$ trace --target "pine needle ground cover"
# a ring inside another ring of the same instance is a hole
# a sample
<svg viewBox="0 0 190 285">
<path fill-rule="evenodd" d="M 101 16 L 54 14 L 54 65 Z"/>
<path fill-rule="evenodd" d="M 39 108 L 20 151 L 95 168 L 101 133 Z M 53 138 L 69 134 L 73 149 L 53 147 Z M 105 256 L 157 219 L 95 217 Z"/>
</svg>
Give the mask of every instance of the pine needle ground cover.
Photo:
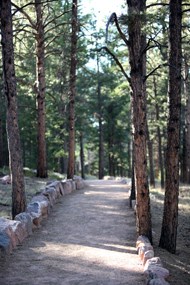
<svg viewBox="0 0 190 285">
<path fill-rule="evenodd" d="M 186 285 L 190 284 L 190 262 L 189 264 L 190 256 L 190 202 L 190 190 L 189 185 L 180 185 L 179 202 L 179 208 L 178 225 L 177 248 L 176 254 L 172 254 L 163 249 L 158 247 L 161 229 L 163 208 L 164 200 L 164 191 L 158 188 L 150 190 L 152 219 L 153 229 L 153 237 L 155 253 L 155 256 L 159 256 L 164 263 L 165 267 L 170 271 L 170 278 L 169 282 L 171 285 L 178 284 L 182 285 Z"/>
</svg>

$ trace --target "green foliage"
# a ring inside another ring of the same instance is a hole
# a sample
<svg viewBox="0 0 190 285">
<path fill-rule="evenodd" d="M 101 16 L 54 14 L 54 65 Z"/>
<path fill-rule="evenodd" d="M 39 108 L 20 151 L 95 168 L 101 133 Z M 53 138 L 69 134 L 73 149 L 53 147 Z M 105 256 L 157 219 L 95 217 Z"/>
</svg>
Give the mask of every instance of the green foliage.
<svg viewBox="0 0 190 285">
<path fill-rule="evenodd" d="M 80 165 L 80 136 L 83 135 L 85 172 L 97 175 L 98 167 L 99 129 L 98 124 L 101 115 L 104 136 L 105 175 L 109 173 L 110 158 L 118 174 L 121 169 L 125 173 L 130 172 L 131 156 L 129 150 L 131 146 L 131 103 L 130 86 L 112 57 L 103 50 L 97 52 L 105 43 L 105 30 L 97 31 L 94 15 L 84 15 L 79 8 L 79 29 L 77 79 L 77 90 L 75 115 L 76 133 L 76 160 Z M 67 159 L 68 123 L 68 94 L 70 61 L 71 5 L 70 1 L 50 1 L 42 3 L 45 22 L 46 72 L 46 134 L 48 157 L 48 169 L 60 170 L 60 161 Z M 19 122 L 20 126 L 24 165 L 35 170 L 37 153 L 36 144 L 36 123 L 36 106 L 35 83 L 36 78 L 35 49 L 35 16 L 33 3 L 25 0 L 13 1 L 24 9 L 13 8 L 14 41 L 19 113 Z M 147 2 L 146 16 L 142 15 L 145 24 L 144 29 L 147 35 L 147 71 L 150 75 L 147 79 L 147 116 L 150 134 L 150 138 L 154 143 L 154 159 L 157 160 L 158 156 L 156 141 L 157 129 L 159 125 L 163 142 L 163 150 L 165 146 L 168 101 L 167 97 L 168 71 L 167 61 L 168 55 L 168 5 L 157 5 L 149 6 L 157 2 L 152 0 Z M 116 56 L 129 77 L 128 49 L 114 25 L 110 25 L 107 45 Z M 188 51 L 189 35 L 188 37 L 189 18 L 184 14 L 184 26 L 183 30 L 185 51 Z M 118 20 L 122 31 L 127 38 L 129 20 L 127 15 L 121 15 Z M 5 108 L 1 108 L 0 114 L 5 135 Z M 98 99 L 98 84 L 101 84 L 101 98 Z M 4 145 L 6 145 L 6 138 L 4 134 Z M 0 99 L 2 103 L 4 99 L 1 95 Z M 183 99 L 184 105 L 186 104 L 186 98 Z M 7 149 L 4 149 L 7 158 Z M 162 3 L 167 4 L 167 0 Z M 0 73 L 2 79 L 2 70 Z M 159 117 L 157 112 L 159 109 Z"/>
</svg>

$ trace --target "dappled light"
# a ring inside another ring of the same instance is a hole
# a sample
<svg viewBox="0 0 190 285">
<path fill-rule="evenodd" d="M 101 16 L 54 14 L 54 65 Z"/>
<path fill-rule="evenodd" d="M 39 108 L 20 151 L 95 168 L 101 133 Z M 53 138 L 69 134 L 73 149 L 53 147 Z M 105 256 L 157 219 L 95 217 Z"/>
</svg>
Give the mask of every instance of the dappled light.
<svg viewBox="0 0 190 285">
<path fill-rule="evenodd" d="M 190 230 L 189 224 L 190 210 L 189 187 L 186 185 L 180 185 L 179 194 L 179 202 L 178 225 L 177 248 L 176 255 L 170 253 L 158 247 L 161 227 L 162 219 L 162 215 L 164 200 L 164 191 L 158 188 L 151 191 L 150 198 L 151 196 L 152 221 L 153 231 L 154 235 L 153 236 L 155 253 L 160 256 L 166 266 L 169 270 L 171 274 L 170 280 L 170 284 L 176 284 L 176 279 L 179 275 L 184 277 L 180 284 L 184 285 L 189 284 L 190 280 L 190 267 L 189 263 L 190 247 L 190 242 L 189 238 Z"/>
<path fill-rule="evenodd" d="M 41 254 L 45 255 L 47 259 L 53 256 L 61 261 L 66 260 L 72 260 L 73 264 L 81 264 L 82 267 L 87 266 L 91 266 L 92 264 L 96 264 L 96 266 L 103 266 L 108 269 L 120 269 L 128 271 L 136 271 L 135 267 L 136 263 L 136 260 L 131 260 L 131 265 L 126 267 L 126 259 L 130 258 L 130 254 L 136 254 L 134 247 L 128 247 L 117 245 L 106 244 L 102 244 L 95 246 L 87 246 L 79 244 L 69 244 L 61 243 L 57 244 L 49 242 L 44 244 L 46 246 L 36 249 L 38 250 L 33 249 L 37 254 Z"/>
<path fill-rule="evenodd" d="M 65 196 L 56 206 L 47 220 L 43 224 L 14 254 L 14 258 L 9 260 L 9 266 L 4 265 L 4 274 L 0 276 L 0 284 L 2 279 L 4 281 L 3 285 L 9 285 L 11 281 L 21 285 L 25 277 L 30 280 L 35 276 L 36 283 L 30 282 L 29 285 L 44 284 L 52 285 L 57 284 L 62 285 L 69 284 L 74 285 L 83 284 L 106 285 L 110 284 L 117 285 L 140 285 L 144 284 L 143 268 L 135 247 L 136 239 L 135 215 L 126 202 L 128 198 L 128 186 L 114 181 L 104 181 L 98 180 L 88 186 L 83 190 L 72 192 L 72 194 Z"/>
</svg>

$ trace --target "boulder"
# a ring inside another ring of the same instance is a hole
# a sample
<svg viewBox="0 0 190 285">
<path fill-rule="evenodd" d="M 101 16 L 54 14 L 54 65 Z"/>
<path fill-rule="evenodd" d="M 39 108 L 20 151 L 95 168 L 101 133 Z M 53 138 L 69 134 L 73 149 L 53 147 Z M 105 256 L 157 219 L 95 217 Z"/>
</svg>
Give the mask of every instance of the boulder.
<svg viewBox="0 0 190 285">
<path fill-rule="evenodd" d="M 0 231 L 1 235 L 0 246 L 2 252 L 7 253 L 11 253 L 14 248 L 19 244 L 21 244 L 26 236 L 26 234 L 24 230 L 20 221 L 11 220 L 4 218 L 0 218 Z"/>
<path fill-rule="evenodd" d="M 156 279 L 152 279 L 147 282 L 147 285 L 169 285 L 169 283 L 163 279 L 159 278 L 154 278 Z"/>
<path fill-rule="evenodd" d="M 25 233 L 25 237 L 26 237 L 32 234 L 32 231 L 33 223 L 31 215 L 28 213 L 25 212 L 21 213 L 15 216 L 15 220 L 18 221 L 22 222 L 21 223 L 22 228 L 23 226 L 23 230 Z"/>
<path fill-rule="evenodd" d="M 50 211 L 50 203 L 48 199 L 48 198 L 43 195 L 38 195 L 34 196 L 31 200 L 31 203 L 36 203 L 34 202 L 38 203 L 40 208 L 41 212 L 43 218 L 47 218 L 48 215 Z"/>
<path fill-rule="evenodd" d="M 151 264 L 146 268 L 144 269 L 144 273 L 147 277 L 151 275 L 151 274 L 155 274 L 153 275 L 157 277 L 155 278 L 166 279 L 167 279 L 169 275 L 169 271 L 166 269 L 160 266 L 156 265 L 151 265 Z"/>
<path fill-rule="evenodd" d="M 4 258 L 11 253 L 12 253 L 13 248 L 11 244 L 11 240 L 9 236 L 6 232 L 0 232 L 0 258 Z"/>
<path fill-rule="evenodd" d="M 77 190 L 76 183 L 73 179 L 71 182 L 72 187 L 72 191 L 76 191 Z"/>
<path fill-rule="evenodd" d="M 53 187 L 46 187 L 42 193 L 49 201 L 51 207 L 53 207 L 53 206 L 56 202 L 57 196 L 56 189 Z"/>
<path fill-rule="evenodd" d="M 59 198 L 64 195 L 64 190 L 60 181 L 54 181 L 50 183 L 47 188 L 51 188 L 51 187 L 55 188 L 57 196 L 56 199 Z"/>
<path fill-rule="evenodd" d="M 42 220 L 42 213 L 40 205 L 38 202 L 31 202 L 33 203 L 29 203 L 27 207 L 26 212 L 30 214 L 31 215 L 34 227 L 34 228 L 37 227 L 37 228 L 41 226 L 40 225 Z"/>
<path fill-rule="evenodd" d="M 119 181 L 123 184 L 128 184 L 128 182 L 126 178 L 120 178 L 121 180 Z M 118 180 L 120 179 L 115 179 Z"/>
<path fill-rule="evenodd" d="M 63 187 L 65 195 L 66 194 L 68 194 L 72 192 L 72 180 L 62 180 L 61 183 Z"/>
<path fill-rule="evenodd" d="M 143 265 L 145 265 L 146 261 L 154 257 L 154 251 L 150 249 L 151 250 L 146 251 L 143 256 Z"/>
<path fill-rule="evenodd" d="M 146 262 L 145 267 L 144 265 L 144 270 L 149 269 L 147 268 L 151 265 L 155 265 L 158 266 L 163 267 L 161 260 L 159 257 L 155 257 L 148 259 Z"/>
<path fill-rule="evenodd" d="M 76 185 L 76 190 L 80 190 L 84 188 L 86 184 L 84 180 L 79 176 L 74 176 L 74 180 Z"/>
<path fill-rule="evenodd" d="M 150 250 L 154 251 L 153 250 L 153 248 L 151 244 L 147 244 L 147 243 L 143 245 L 138 247 L 137 250 L 138 250 L 138 254 L 141 260 L 145 259 L 144 258 L 145 253 Z"/>
<path fill-rule="evenodd" d="M 148 238 L 148 237 L 142 235 L 140 236 L 139 236 L 136 242 L 136 248 L 138 248 L 139 244 L 142 243 L 146 244 L 150 244 L 150 242 Z"/>
<path fill-rule="evenodd" d="M 1 176 L 0 180 L 2 184 L 11 184 L 11 179 L 10 175 L 6 175 L 2 177 Z"/>
</svg>

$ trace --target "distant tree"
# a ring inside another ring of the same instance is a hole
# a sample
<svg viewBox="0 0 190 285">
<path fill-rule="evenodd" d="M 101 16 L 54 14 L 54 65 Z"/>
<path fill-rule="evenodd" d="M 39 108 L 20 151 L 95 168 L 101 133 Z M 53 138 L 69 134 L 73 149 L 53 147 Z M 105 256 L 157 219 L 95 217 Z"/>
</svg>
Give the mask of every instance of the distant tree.
<svg viewBox="0 0 190 285">
<path fill-rule="evenodd" d="M 75 171 L 75 108 L 76 86 L 76 78 L 77 56 L 77 37 L 78 39 L 77 33 L 78 29 L 77 10 L 78 1 L 77 0 L 73 0 L 72 3 L 72 20 L 71 24 L 72 28 L 71 37 L 71 54 L 70 69 L 70 73 L 69 94 L 69 145 L 68 149 L 69 153 L 68 161 L 67 178 L 69 179 L 73 179 Z"/>
<path fill-rule="evenodd" d="M 19 7 L 15 4 L 13 4 L 17 11 L 21 12 L 26 19 L 28 20 L 30 28 L 34 31 L 35 38 L 36 42 L 36 81 L 34 85 L 34 90 L 36 94 L 37 110 L 37 177 L 46 178 L 48 174 L 47 173 L 46 145 L 45 130 L 46 111 L 45 108 L 45 92 L 46 88 L 45 77 L 45 31 L 44 14 L 43 10 L 44 6 L 40 0 L 35 0 L 34 3 L 27 4 L 22 7 Z M 24 10 L 29 5 L 34 5 L 35 9 L 36 16 L 34 21 L 31 15 Z M 24 27 L 21 28 L 24 30 Z"/>
<path fill-rule="evenodd" d="M 184 126 L 182 134 L 183 136 L 181 140 L 183 145 L 182 157 L 181 162 L 181 179 L 183 183 L 190 183 L 190 89 L 189 70 L 189 62 L 188 64 L 189 59 L 187 54 L 183 54 L 184 60 L 184 87 L 185 105 L 185 109 L 182 115 L 183 118 L 184 116 Z"/>
<path fill-rule="evenodd" d="M 104 144 L 103 121 L 103 109 L 102 94 L 101 89 L 102 91 L 102 86 L 100 68 L 100 63 L 99 54 L 97 54 L 97 101 L 98 111 L 97 115 L 98 119 L 98 125 L 99 143 L 99 148 L 98 146 L 99 151 L 98 158 L 99 158 L 98 177 L 99 179 L 103 179 L 104 175 L 104 163 L 105 165 L 104 156 Z"/>
<path fill-rule="evenodd" d="M 181 42 L 182 13 L 182 0 L 170 0 L 169 7 L 170 7 L 169 28 L 169 40 L 170 44 L 169 55 L 169 118 L 167 132 L 166 166 L 165 200 L 164 201 L 164 211 L 162 224 L 161 235 L 160 239 L 159 246 L 168 250 L 169 252 L 173 253 L 177 252 L 176 251 L 177 227 L 178 223 L 178 206 L 179 184 L 179 161 L 180 139 L 180 121 L 181 99 L 181 63 L 182 59 Z"/>
<path fill-rule="evenodd" d="M 81 176 L 84 180 L 85 178 L 85 164 L 84 157 L 85 159 L 84 154 L 84 148 L 83 137 L 83 133 L 81 132 L 79 137 L 80 143 L 80 154 L 81 170 Z"/>
<path fill-rule="evenodd" d="M 98 114 L 99 134 L 99 173 L 98 175 L 99 179 L 103 179 L 104 175 L 104 142 L 103 121 L 103 117 L 102 110 L 103 106 L 102 106 L 101 83 L 100 79 L 98 77 L 98 85 L 97 89 L 98 99 L 98 108 L 99 112 Z"/>
<path fill-rule="evenodd" d="M 36 97 L 37 125 L 33 121 L 33 126 L 37 126 L 37 130 L 33 135 L 33 136 L 37 133 L 37 176 L 43 178 L 47 177 L 48 174 L 47 169 L 47 151 L 46 122 L 47 116 L 46 112 L 47 100 L 47 79 L 46 75 L 48 64 L 51 61 L 51 69 L 52 73 L 48 83 L 51 82 L 55 82 L 56 75 L 54 73 L 55 55 L 61 55 L 58 60 L 60 64 L 60 58 L 63 58 L 63 51 L 60 47 L 60 41 L 58 45 L 59 38 L 62 40 L 65 31 L 63 27 L 64 25 L 64 15 L 69 12 L 62 6 L 61 1 L 44 1 L 36 0 L 26 4 L 24 0 L 20 2 L 20 7 L 15 4 L 13 4 L 16 9 L 14 13 L 15 15 L 15 19 L 16 29 L 15 36 L 21 44 L 20 44 L 25 51 L 25 57 L 27 53 L 30 53 L 30 63 L 31 61 L 31 46 L 33 46 L 32 55 L 35 57 L 32 63 L 36 63 L 36 67 L 35 71 L 30 78 L 30 81 L 35 80 L 27 85 L 28 90 L 32 86 L 32 92 L 35 93 Z M 18 61 L 23 59 L 23 55 L 19 49 L 19 54 L 17 55 Z M 29 62 L 28 57 L 23 62 Z M 60 65 L 57 64 L 57 70 L 60 69 Z M 30 69 L 33 68 L 34 64 L 31 64 Z M 50 54 L 53 60 L 49 60 Z M 26 68 L 24 65 L 24 71 L 26 74 Z M 36 155 L 36 152 L 33 151 L 33 155 Z M 23 66 L 19 61 L 19 66 Z M 31 100 L 31 95 L 27 100 Z M 22 21 L 18 21 L 21 17 Z M 49 90 L 49 94 L 53 90 Z M 27 68 L 27 72 L 30 73 L 30 72 Z M 26 47 L 29 48 L 27 52 Z M 25 85 L 27 81 L 25 78 Z"/>
<path fill-rule="evenodd" d="M 153 142 L 151 138 L 150 139 L 150 134 L 148 124 L 147 125 L 147 139 L 148 151 L 149 167 L 149 173 L 150 187 L 151 185 L 154 189 L 155 187 L 155 183 L 154 168 L 153 151 Z"/>
<path fill-rule="evenodd" d="M 3 135 L 2 120 L 0 116 L 0 168 L 4 167 L 3 166 Z"/>
<path fill-rule="evenodd" d="M 37 124 L 37 131 L 38 153 L 37 160 L 38 158 L 37 171 L 37 177 L 44 178 L 48 177 L 47 168 L 46 148 L 45 127 L 46 120 L 45 99 L 45 91 L 46 89 L 45 74 L 45 26 L 43 16 L 43 6 L 40 0 L 35 0 L 36 22 L 36 36 L 35 34 L 36 42 L 36 83 L 35 88 L 37 96 L 37 117 L 38 115 Z"/>
<path fill-rule="evenodd" d="M 160 183 L 162 190 L 164 187 L 165 180 L 164 177 L 164 165 L 163 160 L 162 145 L 162 141 L 161 128 L 159 123 L 160 119 L 160 107 L 157 101 L 158 94 L 157 93 L 157 85 L 155 75 L 153 78 L 153 92 L 155 97 L 156 105 L 155 107 L 156 111 L 156 117 L 157 125 L 156 132 L 158 139 L 158 161 L 160 172 Z"/>
<path fill-rule="evenodd" d="M 1 33 L 2 49 L 3 65 L 4 87 L 5 96 L 6 100 L 7 114 L 7 131 L 9 154 L 9 160 L 11 177 L 12 185 L 12 215 L 13 219 L 18 214 L 26 210 L 26 202 L 25 189 L 22 158 L 20 139 L 18 120 L 17 100 L 15 71 L 14 62 L 13 35 L 12 22 L 11 5 L 11 1 L 7 0 L 8 1 L 1 1 L 0 4 Z"/>
</svg>

